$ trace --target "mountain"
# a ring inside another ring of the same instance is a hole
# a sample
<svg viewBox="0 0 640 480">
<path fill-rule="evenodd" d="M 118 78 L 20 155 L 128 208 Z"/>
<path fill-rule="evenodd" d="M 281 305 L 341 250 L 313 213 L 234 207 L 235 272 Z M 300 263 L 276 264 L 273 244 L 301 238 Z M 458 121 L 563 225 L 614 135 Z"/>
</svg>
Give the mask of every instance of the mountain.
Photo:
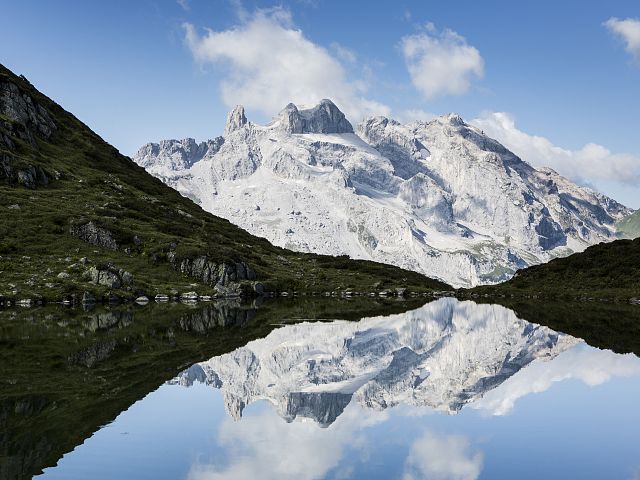
<svg viewBox="0 0 640 480">
<path fill-rule="evenodd" d="M 640 210 L 620 219 L 616 224 L 616 227 L 620 237 L 632 239 L 640 237 Z"/>
<path fill-rule="evenodd" d="M 413 290 L 448 289 L 447 285 L 415 273 L 376 263 L 298 253 L 275 247 L 266 240 L 252 235 L 225 220 L 208 213 L 155 178 L 104 141 L 76 118 L 39 92 L 25 79 L 0 66 L 0 272 L 0 298 L 59 300 L 87 292 L 96 297 L 114 295 L 131 297 L 161 293 L 174 295 L 190 291 L 210 295 L 260 294 L 264 290 L 330 291 L 347 288 L 373 292 L 396 287 L 408 287 Z M 197 155 L 201 152 L 187 142 L 182 148 Z M 206 149 L 229 148 L 228 142 L 217 147 L 214 142 Z"/>
<path fill-rule="evenodd" d="M 599 193 L 576 185 L 549 169 L 536 169 L 453 113 L 428 122 L 404 124 L 382 117 L 368 118 L 355 129 L 331 100 L 324 100 L 311 109 L 289 104 L 270 123 L 264 126 L 248 121 L 241 105 L 230 112 L 223 136 L 198 144 L 192 139 L 164 141 L 143 146 L 133 158 L 138 164 L 206 209 L 279 246 L 299 251 L 348 256 L 382 262 L 434 276 L 456 287 L 498 282 L 508 279 L 516 270 L 585 249 L 589 245 L 616 238 L 615 222 L 632 211 Z"/>
<path fill-rule="evenodd" d="M 364 319 L 358 322 L 307 323 L 287 326 L 273 331 L 263 339 L 255 340 L 234 351 L 194 365 L 180 374 L 172 383 L 187 386 L 200 382 L 222 390 L 226 411 L 237 420 L 245 407 L 258 400 L 268 400 L 285 420 L 290 421 L 299 416 L 311 418 L 322 426 L 329 426 L 352 400 L 366 407 L 381 410 L 400 404 L 435 408 L 452 414 L 481 397 L 536 359 L 550 359 L 575 344 L 579 340 L 517 318 L 511 310 L 495 305 L 482 305 L 445 298 L 428 304 L 416 310 L 397 315 Z"/>
<path fill-rule="evenodd" d="M 470 294 L 510 295 L 519 296 L 568 297 L 586 299 L 603 298 L 627 301 L 631 298 L 640 303 L 640 237 L 633 240 L 625 239 L 591 246 L 584 251 L 565 258 L 554 259 L 546 264 L 534 266 L 518 271 L 510 281 L 498 285 L 475 287 Z"/>
</svg>

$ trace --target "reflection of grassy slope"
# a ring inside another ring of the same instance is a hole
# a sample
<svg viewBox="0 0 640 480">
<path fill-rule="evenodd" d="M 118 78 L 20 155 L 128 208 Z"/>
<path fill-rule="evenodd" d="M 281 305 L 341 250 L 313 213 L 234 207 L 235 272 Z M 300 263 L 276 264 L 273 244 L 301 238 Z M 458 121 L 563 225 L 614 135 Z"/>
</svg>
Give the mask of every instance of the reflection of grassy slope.
<svg viewBox="0 0 640 480">
<path fill-rule="evenodd" d="M 616 227 L 618 231 L 621 238 L 628 238 L 632 239 L 635 238 L 640 237 L 640 209 L 632 214 L 624 218 L 616 223 Z"/>
<path fill-rule="evenodd" d="M 588 248 L 583 252 L 520 270 L 513 279 L 498 285 L 476 287 L 467 292 L 482 294 L 497 295 L 502 294 L 520 296 L 538 295 L 548 298 L 570 298 L 583 297 L 628 299 L 632 297 L 640 297 L 640 238 L 633 240 L 619 240 L 609 243 L 602 243 Z"/>
<path fill-rule="evenodd" d="M 179 260 L 205 254 L 214 262 L 244 261 L 254 269 L 260 281 L 270 289 L 320 291 L 351 288 L 363 291 L 380 290 L 393 287 L 409 287 L 415 290 L 448 289 L 446 285 L 416 273 L 377 263 L 290 252 L 273 246 L 264 239 L 253 236 L 225 220 L 212 215 L 146 172 L 99 137 L 72 115 L 43 95 L 27 82 L 0 65 L 0 83 L 16 85 L 21 94 L 46 110 L 57 127 L 48 139 L 40 135 L 35 127 L 19 123 L 0 113 L 0 286 L 0 295 L 13 296 L 12 289 L 18 289 L 17 298 L 40 296 L 58 301 L 63 295 L 88 289 L 100 295 L 107 293 L 105 288 L 90 285 L 82 276 L 87 267 L 77 264 L 80 257 L 88 257 L 94 264 L 112 262 L 134 274 L 134 285 L 125 294 L 167 292 L 171 286 L 183 291 L 193 290 L 211 294 L 212 287 L 197 284 L 198 280 L 186 277 L 173 269 L 168 260 L 168 253 L 174 250 Z M 116 251 L 95 247 L 69 235 L 71 224 L 86 224 L 89 220 L 111 232 L 119 247 Z M 41 182 L 32 189 L 18 184 L 17 173 L 29 167 L 40 168 L 49 178 L 48 185 Z M 36 141 L 35 146 L 19 137 L 28 131 Z M 5 111 L 4 99 L 0 96 L 0 112 Z M 58 278 L 60 272 L 68 274 L 69 278 Z M 7 175 L 6 164 L 13 173 Z"/>
<path fill-rule="evenodd" d="M 478 301 L 487 301 L 491 303 L 498 303 L 514 310 L 519 317 L 533 323 L 541 324 L 551 328 L 583 339 L 590 345 L 603 349 L 610 349 L 617 353 L 624 353 L 633 352 L 640 357 L 640 306 L 624 304 L 610 304 L 598 302 L 547 302 L 525 301 L 521 299 L 503 298 L 492 298 Z"/>
<path fill-rule="evenodd" d="M 422 301 L 374 301 L 362 298 L 347 300 L 285 300 L 268 302 L 257 310 L 254 306 L 228 307 L 206 304 L 193 308 L 178 304 L 129 309 L 100 310 L 86 312 L 49 307 L 43 309 L 0 311 L 0 480 L 29 478 L 46 467 L 55 465 L 59 458 L 135 402 L 191 364 L 231 351 L 254 339 L 266 336 L 277 324 L 302 318 L 355 318 L 395 313 L 418 307 Z"/>
</svg>

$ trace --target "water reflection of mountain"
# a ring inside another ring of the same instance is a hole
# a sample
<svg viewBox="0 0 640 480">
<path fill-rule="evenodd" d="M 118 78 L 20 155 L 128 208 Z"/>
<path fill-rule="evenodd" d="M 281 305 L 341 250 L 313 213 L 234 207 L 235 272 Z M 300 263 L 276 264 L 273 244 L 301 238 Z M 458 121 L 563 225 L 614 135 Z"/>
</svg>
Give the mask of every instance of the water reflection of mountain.
<svg viewBox="0 0 640 480">
<path fill-rule="evenodd" d="M 553 358 L 576 343 L 577 339 L 520 319 L 510 310 L 496 305 L 479 305 L 447 298 L 426 305 L 416 310 L 391 316 L 364 319 L 359 322 L 305 323 L 283 327 L 234 351 L 192 366 L 170 382 L 187 386 L 199 381 L 222 390 L 226 411 L 236 419 L 241 418 L 244 407 L 262 398 L 272 403 L 283 418 L 290 421 L 300 416 L 314 419 L 321 426 L 330 426 L 352 400 L 371 409 L 381 410 L 399 404 L 430 407 L 453 414 L 503 382 L 535 359 Z"/>
</svg>

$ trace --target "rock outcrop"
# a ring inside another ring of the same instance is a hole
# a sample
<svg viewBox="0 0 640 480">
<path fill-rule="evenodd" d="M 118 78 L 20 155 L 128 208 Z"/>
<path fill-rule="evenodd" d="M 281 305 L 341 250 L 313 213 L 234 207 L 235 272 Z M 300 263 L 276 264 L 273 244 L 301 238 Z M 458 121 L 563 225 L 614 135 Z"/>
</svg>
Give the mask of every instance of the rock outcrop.
<svg viewBox="0 0 640 480">
<path fill-rule="evenodd" d="M 133 275 L 125 270 L 112 265 L 103 265 L 101 266 L 93 266 L 87 270 L 86 275 L 92 283 L 114 289 L 132 286 L 133 282 Z"/>
<path fill-rule="evenodd" d="M 57 127 L 46 109 L 39 104 L 35 102 L 29 94 L 21 90 L 15 83 L 4 82 L 0 84 L 0 113 L 19 126 L 17 131 L 20 138 L 33 146 L 36 146 L 35 136 L 41 136 L 47 139 Z"/>
<path fill-rule="evenodd" d="M 92 220 L 83 224 L 72 225 L 70 228 L 70 234 L 90 244 L 111 250 L 118 250 L 118 245 L 111 232 L 108 230 L 95 224 Z"/>
<path fill-rule="evenodd" d="M 294 134 L 317 133 L 329 134 L 336 133 L 353 133 L 353 128 L 351 124 L 345 116 L 331 100 L 323 99 L 319 104 L 311 108 L 299 110 L 296 105 L 290 103 L 285 108 L 278 116 L 279 128 L 288 133 Z"/>
<path fill-rule="evenodd" d="M 0 114 L 4 116 L 7 120 L 0 120 L 0 149 L 5 149 L 0 154 L 0 179 L 29 188 L 35 188 L 39 186 L 46 186 L 54 176 L 39 165 L 30 165 L 23 162 L 16 162 L 16 158 L 11 152 L 15 150 L 17 143 L 24 141 L 32 147 L 37 148 L 37 137 L 48 139 L 57 128 L 48 111 L 41 105 L 35 101 L 29 93 L 23 90 L 14 83 L 6 82 L 0 82 Z"/>
<path fill-rule="evenodd" d="M 243 127 L 247 124 L 247 119 L 245 115 L 245 111 L 243 105 L 237 105 L 228 115 L 224 133 L 225 138 L 234 131 L 239 129 Z"/>
<path fill-rule="evenodd" d="M 256 275 L 252 268 L 243 262 L 232 263 L 230 262 L 222 262 L 218 263 L 213 261 L 207 256 L 203 255 L 192 258 L 177 259 L 174 253 L 170 253 L 169 258 L 174 267 L 183 273 L 208 285 L 215 287 L 228 287 L 239 282 L 247 280 L 251 281 L 256 279 Z"/>
</svg>

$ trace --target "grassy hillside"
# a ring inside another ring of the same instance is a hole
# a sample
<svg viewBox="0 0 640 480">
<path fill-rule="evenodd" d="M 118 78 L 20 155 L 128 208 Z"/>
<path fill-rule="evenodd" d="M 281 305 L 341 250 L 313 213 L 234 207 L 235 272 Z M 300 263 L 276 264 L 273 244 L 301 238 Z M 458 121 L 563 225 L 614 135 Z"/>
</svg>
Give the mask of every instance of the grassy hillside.
<svg viewBox="0 0 640 480">
<path fill-rule="evenodd" d="M 447 285 L 415 273 L 377 263 L 290 252 L 251 235 L 225 220 L 212 215 L 147 173 L 104 141 L 76 118 L 39 92 L 25 79 L 0 66 L 0 295 L 16 298 L 40 298 L 54 300 L 87 290 L 99 297 L 110 292 L 126 296 L 194 290 L 201 294 L 211 294 L 223 278 L 249 292 L 259 281 L 267 290 L 328 291 L 350 288 L 364 293 L 403 286 L 415 291 L 450 289 Z"/>
<path fill-rule="evenodd" d="M 627 301 L 631 298 L 640 296 L 640 238 L 633 240 L 619 240 L 609 243 L 602 243 L 588 248 L 583 252 L 518 271 L 512 280 L 498 285 L 477 287 L 465 292 L 472 294 L 531 296 L 535 295 L 547 298 L 561 298 L 596 299 L 603 298 Z"/>
<path fill-rule="evenodd" d="M 640 237 L 640 209 L 632 214 L 622 219 L 615 224 L 619 232 L 621 238 L 627 238 L 632 239 Z"/>
</svg>

